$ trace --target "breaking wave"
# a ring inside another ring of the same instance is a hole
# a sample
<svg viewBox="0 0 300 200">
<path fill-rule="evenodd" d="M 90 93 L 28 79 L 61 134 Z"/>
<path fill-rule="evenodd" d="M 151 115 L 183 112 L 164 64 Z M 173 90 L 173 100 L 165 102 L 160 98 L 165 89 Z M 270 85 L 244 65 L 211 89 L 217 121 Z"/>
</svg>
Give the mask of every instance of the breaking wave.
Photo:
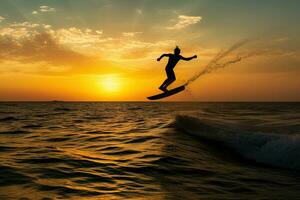
<svg viewBox="0 0 300 200">
<path fill-rule="evenodd" d="M 193 136 L 221 143 L 230 148 L 243 157 L 261 163 L 267 164 L 273 166 L 292 169 L 300 170 L 300 137 L 298 134 L 290 135 L 285 135 L 262 132 L 249 132 L 238 129 L 235 129 L 206 121 L 195 117 L 182 115 L 177 115 L 175 123 L 176 128 Z"/>
</svg>

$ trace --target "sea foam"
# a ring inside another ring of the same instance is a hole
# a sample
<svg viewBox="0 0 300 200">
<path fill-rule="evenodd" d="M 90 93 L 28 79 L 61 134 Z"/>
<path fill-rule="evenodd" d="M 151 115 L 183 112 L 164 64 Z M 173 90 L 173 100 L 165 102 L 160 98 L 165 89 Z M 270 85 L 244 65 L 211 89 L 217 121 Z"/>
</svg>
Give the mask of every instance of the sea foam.
<svg viewBox="0 0 300 200">
<path fill-rule="evenodd" d="M 182 115 L 178 115 L 175 122 L 176 128 L 196 137 L 212 140 L 212 141 L 219 142 L 230 148 L 243 157 L 261 163 L 267 164 L 273 166 L 286 168 L 300 170 L 300 135 L 287 135 L 263 132 L 249 132 L 242 130 L 211 123 L 195 117 Z"/>
</svg>

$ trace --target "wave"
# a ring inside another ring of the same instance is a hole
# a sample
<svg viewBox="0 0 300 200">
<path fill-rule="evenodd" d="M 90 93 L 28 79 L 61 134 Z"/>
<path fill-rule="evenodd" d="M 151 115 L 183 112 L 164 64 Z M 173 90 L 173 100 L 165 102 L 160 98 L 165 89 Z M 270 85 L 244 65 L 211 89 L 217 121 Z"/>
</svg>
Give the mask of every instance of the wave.
<svg viewBox="0 0 300 200">
<path fill-rule="evenodd" d="M 72 111 L 72 109 L 64 107 L 58 107 L 53 110 L 57 111 Z"/>
<path fill-rule="evenodd" d="M 283 135 L 271 133 L 259 132 L 248 132 L 243 130 L 231 128 L 226 126 L 205 121 L 205 120 L 190 116 L 178 115 L 175 121 L 175 127 L 180 130 L 197 137 L 202 138 L 221 143 L 230 148 L 243 157 L 261 163 L 267 164 L 273 166 L 292 169 L 300 170 L 300 135 Z"/>
<path fill-rule="evenodd" d="M 7 130 L 9 131 L 4 131 L 0 132 L 0 135 L 4 134 L 2 135 L 8 135 L 21 134 L 25 134 L 30 133 L 30 132 L 23 130 Z"/>
<path fill-rule="evenodd" d="M 13 117 L 9 116 L 9 117 L 0 118 L 0 122 L 14 121 L 20 120 L 17 118 Z"/>
</svg>

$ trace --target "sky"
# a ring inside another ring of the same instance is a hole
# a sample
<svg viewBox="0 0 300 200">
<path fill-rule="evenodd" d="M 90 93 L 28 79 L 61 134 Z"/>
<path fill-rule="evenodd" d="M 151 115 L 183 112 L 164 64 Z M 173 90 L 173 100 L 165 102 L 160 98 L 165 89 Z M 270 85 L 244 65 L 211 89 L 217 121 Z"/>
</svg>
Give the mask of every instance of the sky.
<svg viewBox="0 0 300 200">
<path fill-rule="evenodd" d="M 220 52 L 224 52 L 233 45 L 241 41 L 248 41 L 243 45 L 221 60 L 221 64 L 240 57 L 239 62 L 215 70 L 202 76 L 187 87 L 186 91 L 165 100 L 168 101 L 300 101 L 300 38 L 299 13 L 300 2 L 296 0 L 283 1 L 279 0 L 229 0 L 223 1 L 213 0 L 73 0 L 0 0 L 0 101 L 35 101 L 54 100 L 77 101 L 145 101 L 146 97 L 159 93 L 158 88 L 166 77 L 165 72 L 166 58 L 157 63 L 156 59 L 163 53 L 172 53 L 177 44 L 181 48 L 183 57 L 198 55 L 197 59 L 190 61 L 180 61 L 175 70 L 177 80 L 170 87 L 179 86 L 203 70 Z"/>
</svg>

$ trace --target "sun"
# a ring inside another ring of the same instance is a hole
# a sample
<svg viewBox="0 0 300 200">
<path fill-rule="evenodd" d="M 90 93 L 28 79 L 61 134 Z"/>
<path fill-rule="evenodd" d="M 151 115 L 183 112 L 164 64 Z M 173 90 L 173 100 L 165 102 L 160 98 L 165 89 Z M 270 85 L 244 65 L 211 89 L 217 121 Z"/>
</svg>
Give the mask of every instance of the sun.
<svg viewBox="0 0 300 200">
<path fill-rule="evenodd" d="M 100 87 L 103 93 L 116 93 L 120 92 L 122 87 L 121 80 L 119 76 L 114 74 L 108 74 L 100 77 L 99 80 Z"/>
</svg>

